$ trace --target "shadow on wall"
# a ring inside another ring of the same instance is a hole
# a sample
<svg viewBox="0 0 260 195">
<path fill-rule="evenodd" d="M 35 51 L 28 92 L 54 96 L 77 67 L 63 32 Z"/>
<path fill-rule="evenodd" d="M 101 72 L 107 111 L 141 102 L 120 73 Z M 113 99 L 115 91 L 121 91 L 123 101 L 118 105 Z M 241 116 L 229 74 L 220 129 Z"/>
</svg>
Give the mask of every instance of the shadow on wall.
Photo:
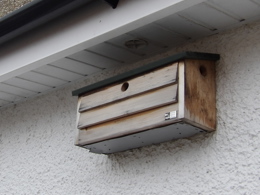
<svg viewBox="0 0 260 195">
<path fill-rule="evenodd" d="M 210 162 L 210 152 L 215 146 L 215 137 L 217 132 L 212 133 L 208 133 L 203 135 L 197 135 L 193 137 L 186 139 L 181 139 L 150 146 L 140 148 L 118 153 L 112 154 L 107 156 L 109 162 L 107 165 L 106 169 L 110 169 L 113 173 L 113 169 L 118 175 L 118 170 L 121 170 L 121 174 L 128 174 L 132 171 L 139 172 L 149 171 L 150 172 L 156 172 L 156 170 L 163 170 L 170 166 L 171 168 L 176 167 L 176 169 L 187 166 L 190 164 L 198 163 L 198 168 L 200 165 L 201 159 L 203 159 Z M 133 177 L 134 175 L 137 173 L 133 173 Z M 214 157 L 214 153 L 212 156 Z"/>
</svg>

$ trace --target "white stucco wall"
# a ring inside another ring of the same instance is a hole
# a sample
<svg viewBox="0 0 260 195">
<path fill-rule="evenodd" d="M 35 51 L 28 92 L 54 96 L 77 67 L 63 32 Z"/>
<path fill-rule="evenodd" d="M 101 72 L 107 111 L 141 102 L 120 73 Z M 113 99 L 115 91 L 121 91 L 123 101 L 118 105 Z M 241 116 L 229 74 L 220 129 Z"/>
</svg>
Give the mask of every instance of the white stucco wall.
<svg viewBox="0 0 260 195">
<path fill-rule="evenodd" d="M 141 194 L 212 195 L 257 195 L 260 191 L 260 82 L 260 22 L 253 24 L 218 35 L 206 38 L 173 50 L 172 51 L 132 65 L 118 69 L 106 71 L 90 77 L 84 82 L 78 83 L 68 87 L 0 111 L 0 194 L 62 194 L 66 195 L 91 194 L 95 195 L 100 194 Z M 221 59 L 217 65 L 217 104 L 218 116 L 217 131 L 211 134 L 201 135 L 188 139 L 179 140 L 107 156 L 94 154 L 73 145 L 75 133 L 76 105 L 77 99 L 71 96 L 71 91 L 88 84 L 92 83 L 155 60 L 185 50 L 217 53 L 221 54 Z"/>
</svg>

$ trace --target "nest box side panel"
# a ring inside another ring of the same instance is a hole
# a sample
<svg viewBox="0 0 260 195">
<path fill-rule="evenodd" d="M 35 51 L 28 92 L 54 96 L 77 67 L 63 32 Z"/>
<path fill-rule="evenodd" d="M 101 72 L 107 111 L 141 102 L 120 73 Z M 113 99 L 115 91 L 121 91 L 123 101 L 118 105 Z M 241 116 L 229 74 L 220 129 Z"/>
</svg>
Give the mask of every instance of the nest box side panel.
<svg viewBox="0 0 260 195">
<path fill-rule="evenodd" d="M 197 60 L 185 60 L 185 105 L 184 110 L 185 120 L 189 121 L 192 124 L 196 126 L 204 129 L 208 131 L 212 131 L 216 129 L 216 98 L 215 65 L 215 61 Z"/>
</svg>

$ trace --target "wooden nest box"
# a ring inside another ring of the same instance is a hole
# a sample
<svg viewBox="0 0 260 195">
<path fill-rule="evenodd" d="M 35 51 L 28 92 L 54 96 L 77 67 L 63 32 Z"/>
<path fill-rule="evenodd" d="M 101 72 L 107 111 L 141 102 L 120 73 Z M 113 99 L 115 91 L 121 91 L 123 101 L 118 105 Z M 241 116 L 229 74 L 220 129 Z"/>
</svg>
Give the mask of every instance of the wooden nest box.
<svg viewBox="0 0 260 195">
<path fill-rule="evenodd" d="M 215 61 L 219 59 L 219 55 L 215 54 L 188 52 L 178 54 L 125 73 L 72 92 L 78 96 L 78 113 L 77 122 L 78 134 L 76 140 L 76 145 L 89 149 L 90 152 L 108 154 L 158 143 L 181 138 L 189 137 L 198 133 L 215 131 L 216 125 L 216 98 L 215 75 Z"/>
</svg>

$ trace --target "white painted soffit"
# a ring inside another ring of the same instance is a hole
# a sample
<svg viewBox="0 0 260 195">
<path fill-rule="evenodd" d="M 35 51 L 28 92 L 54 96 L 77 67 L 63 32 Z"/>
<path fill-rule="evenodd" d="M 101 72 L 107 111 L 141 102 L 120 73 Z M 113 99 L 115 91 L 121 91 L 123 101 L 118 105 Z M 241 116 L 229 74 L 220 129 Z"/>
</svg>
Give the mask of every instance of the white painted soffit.
<svg viewBox="0 0 260 195">
<path fill-rule="evenodd" d="M 62 58 L 110 39 L 167 16 L 185 9 L 204 1 L 204 0 L 133 0 L 120 0 L 119 5 L 115 10 L 111 10 L 111 8 L 98 1 L 89 4 L 84 8 L 57 20 L 41 27 L 17 39 L 0 49 L 0 82 L 4 81 L 8 79 Z"/>
<path fill-rule="evenodd" d="M 164 52 L 168 49 L 186 43 L 191 40 L 195 40 L 207 36 L 260 19 L 260 0 L 210 0 L 204 1 L 198 0 L 186 0 L 182 1 L 164 0 L 160 1 L 154 0 L 120 0 L 118 7 L 114 10 L 108 6 L 99 1 L 95 1 L 84 7 L 15 39 L 0 48 L 0 107 L 4 107 L 43 93 L 46 93 L 56 88 L 66 85 L 71 82 L 82 79 L 91 74 L 107 68 L 118 66 L 135 62 L 149 56 Z M 136 49 L 130 49 L 125 46 L 125 42 L 134 39 L 142 39 L 149 43 L 144 47 Z"/>
</svg>

